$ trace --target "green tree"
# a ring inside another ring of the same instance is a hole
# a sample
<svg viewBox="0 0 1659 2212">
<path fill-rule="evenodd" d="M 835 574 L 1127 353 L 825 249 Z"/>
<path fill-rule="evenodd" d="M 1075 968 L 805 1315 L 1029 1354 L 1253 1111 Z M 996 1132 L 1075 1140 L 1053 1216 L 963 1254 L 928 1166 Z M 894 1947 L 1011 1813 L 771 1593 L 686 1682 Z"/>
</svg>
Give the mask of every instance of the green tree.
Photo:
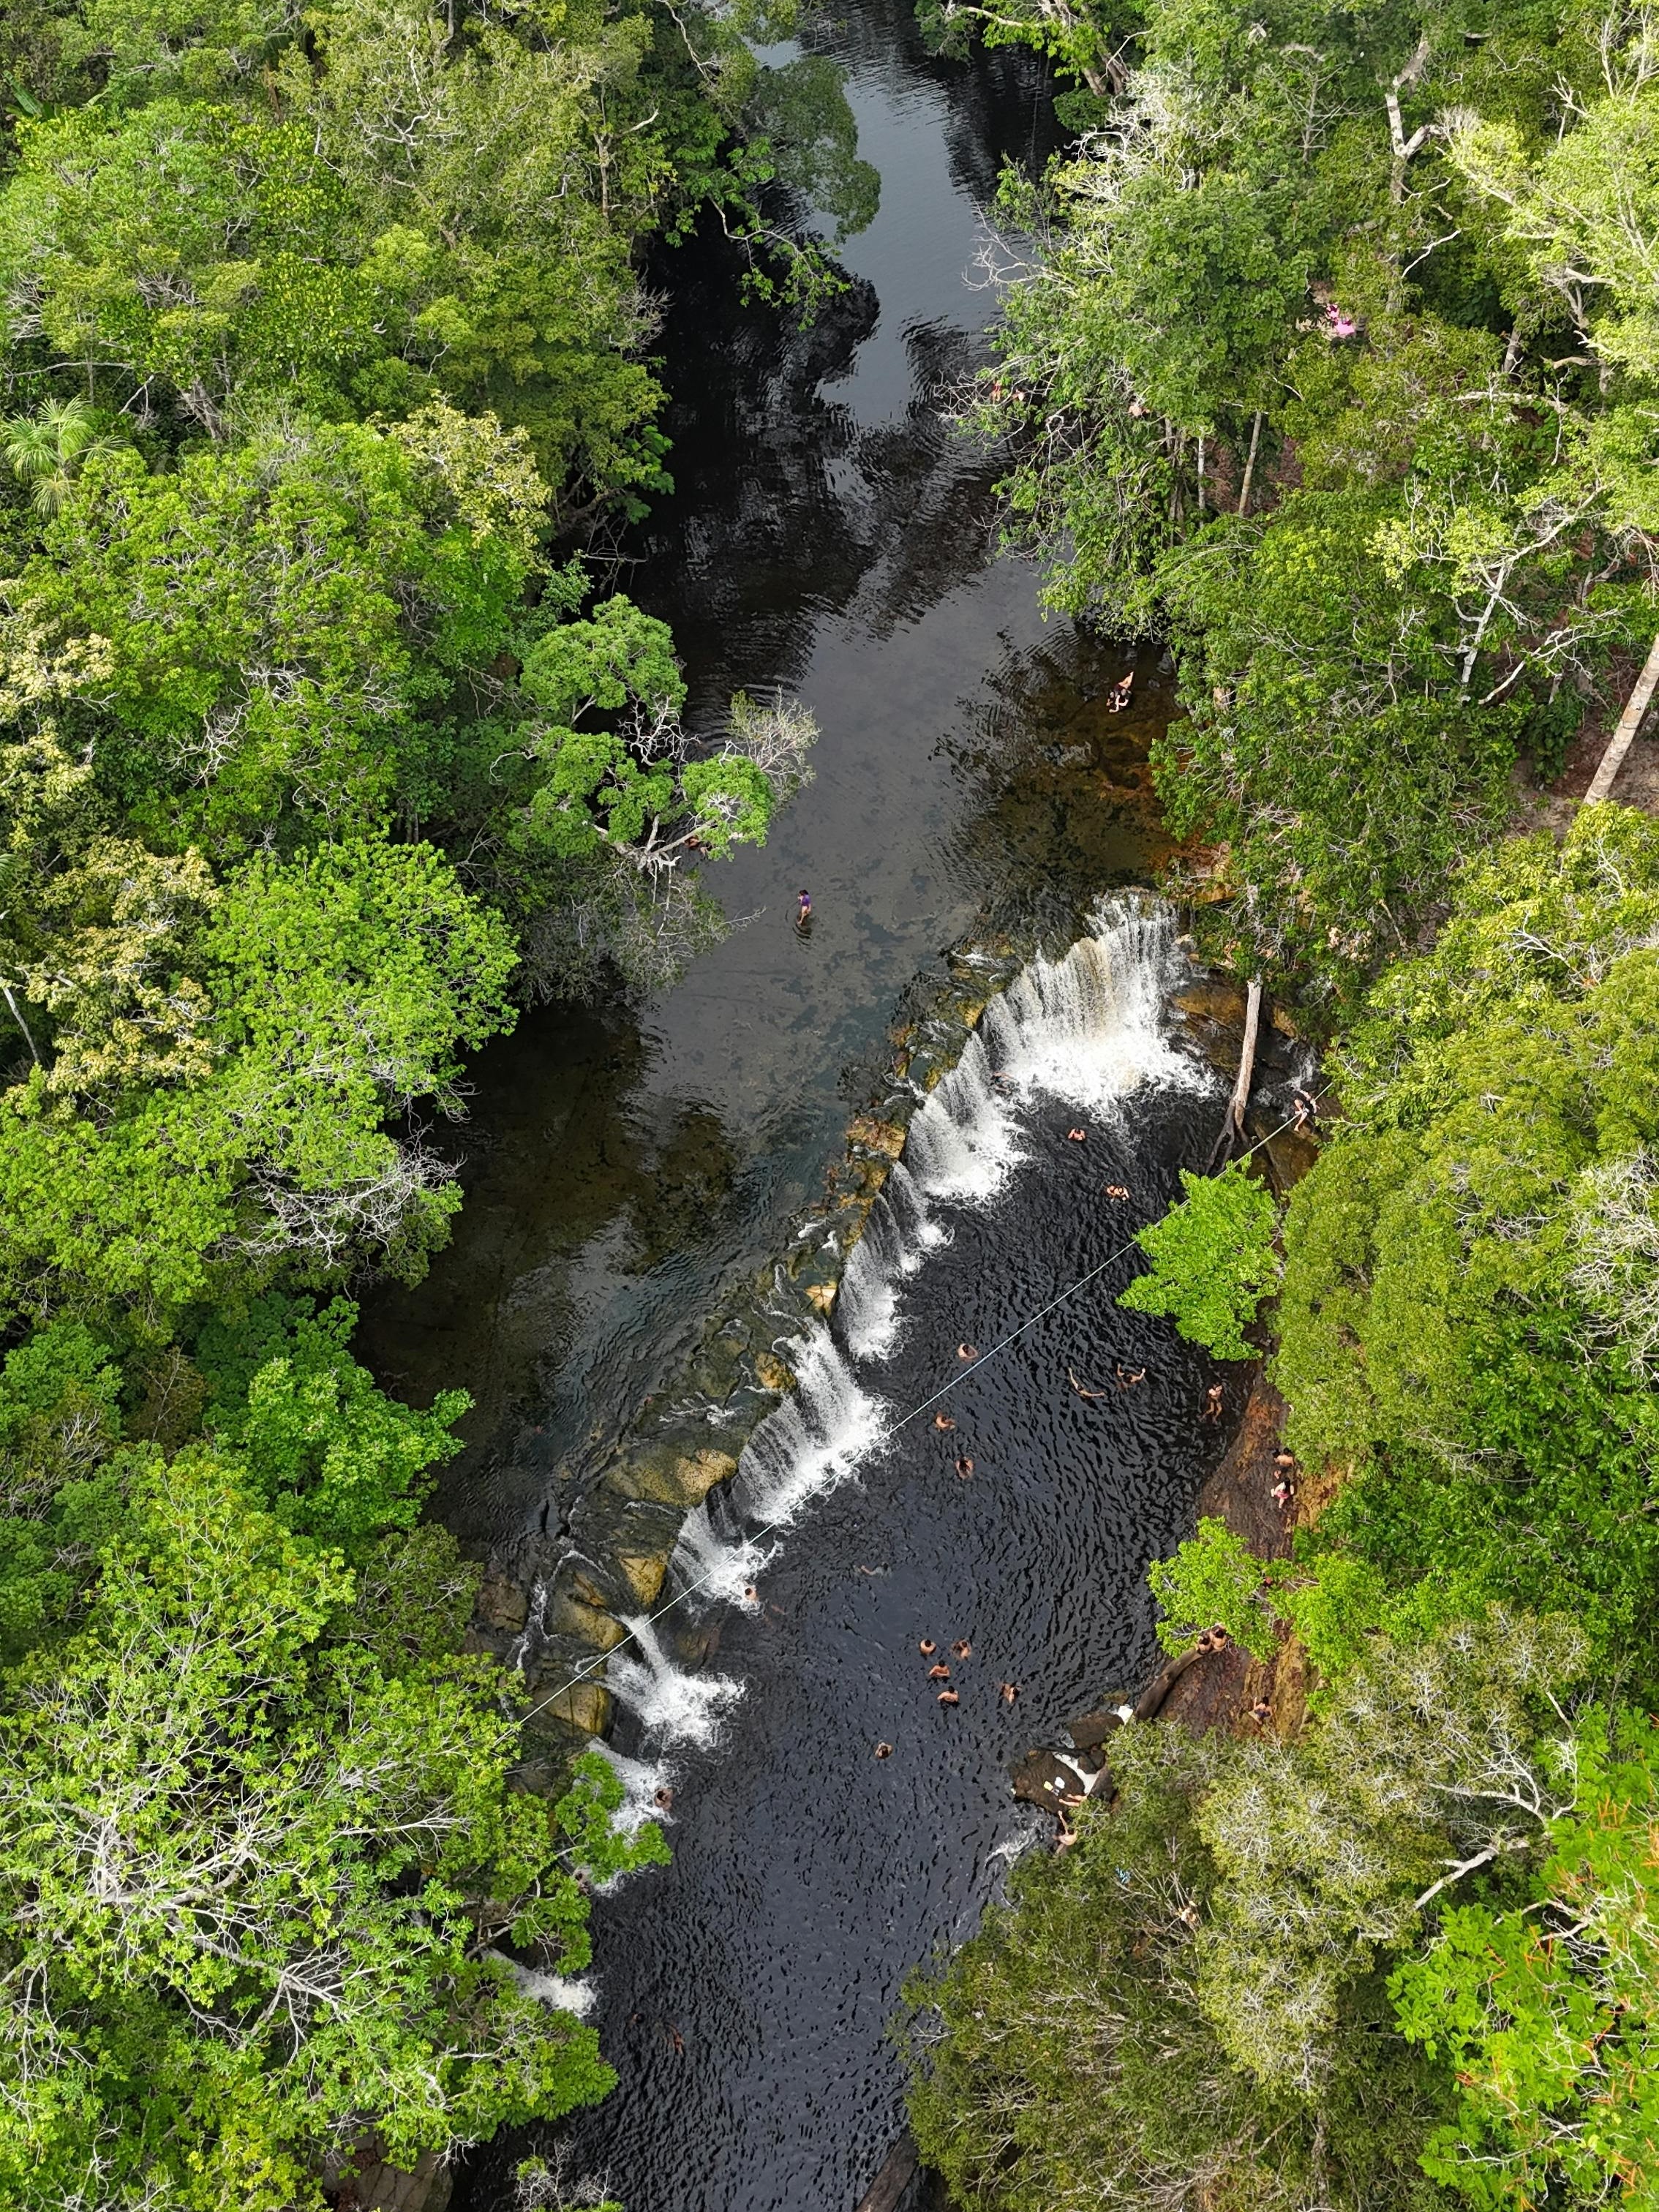
<svg viewBox="0 0 1659 2212">
<path fill-rule="evenodd" d="M 1267 1594 L 1267 1567 L 1221 1519 L 1200 1517 L 1194 1537 L 1182 1543 L 1170 1559 L 1154 1562 L 1149 1570 L 1148 1583 L 1162 1612 L 1156 1632 L 1164 1649 L 1175 1653 L 1188 1648 L 1215 1623 L 1224 1626 L 1233 1639 L 1260 1660 L 1270 1657 L 1277 1646 L 1279 1619 Z"/>
<path fill-rule="evenodd" d="M 1321 1522 L 1317 1543 L 1370 1559 L 1396 1603 L 1477 1610 L 1492 1598 L 1540 1609 L 1571 1601 L 1600 1652 L 1641 1667 L 1654 1586 L 1652 1453 L 1641 1220 L 1648 1151 L 1653 1146 L 1654 956 L 1649 947 L 1659 860 L 1653 823 L 1628 809 L 1584 810 L 1559 849 L 1547 838 L 1510 842 L 1468 870 L 1434 951 L 1386 973 L 1352 1037 L 1342 1087 L 1348 1116 L 1291 1200 L 1275 1377 L 1291 1404 L 1291 1438 L 1308 1457 L 1332 1455 L 1359 1469 Z M 1601 1199 L 1617 1191 L 1625 1213 L 1603 1212 Z"/>
<path fill-rule="evenodd" d="M 86 1620 L 69 1643 L 27 1662 L 10 1684 L 0 1808 L 0 1887 L 8 1899 L 0 2164 L 9 2199 L 24 2208 L 72 2202 L 320 2208 L 320 2157 L 377 2138 L 395 2160 L 479 2138 L 504 2120 L 553 2117 L 602 2093 L 611 2077 L 556 1973 L 586 1963 L 584 1876 L 599 1879 L 663 1855 L 658 1831 L 623 1844 L 607 1825 L 618 1785 L 591 1760 L 556 1808 L 506 1788 L 516 1735 L 492 1666 L 453 1656 L 402 1656 L 356 1633 L 355 1583 L 336 1554 L 306 1545 L 243 1490 L 233 1463 L 199 1449 L 131 1470 L 127 1518 L 105 1545 Z M 403 1574 L 422 1572 L 418 1545 L 404 1551 Z"/>
<path fill-rule="evenodd" d="M 1583 1717 L 1575 1739 L 1576 1806 L 1548 1824 L 1549 1853 L 1526 1904 L 1501 1912 L 1477 1904 L 1449 1911 L 1431 1946 L 1396 1969 L 1390 1985 L 1403 2032 L 1453 2069 L 1461 2090 L 1456 2115 L 1428 2139 L 1425 2166 L 1480 2207 L 1526 2207 L 1563 2195 L 1571 2203 L 1646 2202 L 1659 2141 L 1659 1952 L 1655 1937 L 1656 1881 L 1652 1841 L 1659 1799 L 1650 1750 L 1650 1722 L 1632 1719 L 1615 1730 L 1595 1713 Z"/>
<path fill-rule="evenodd" d="M 1152 1271 L 1131 1282 L 1117 1301 L 1132 1310 L 1174 1316 L 1178 1334 L 1223 1358 L 1244 1359 L 1252 1354 L 1243 1333 L 1279 1282 L 1279 1262 L 1274 1249 L 1279 1212 L 1270 1192 L 1236 1162 L 1213 1177 L 1181 1170 L 1185 1196 L 1158 1221 L 1137 1231 L 1137 1241 L 1152 1262 Z"/>
<path fill-rule="evenodd" d="M 1008 1903 L 990 1907 L 981 1932 L 935 1972 L 911 1981 L 903 2032 L 911 2122 L 923 2159 L 945 2175 L 955 2202 L 996 2212 L 1090 2212 L 1101 2206 L 1152 2209 L 1202 2201 L 1232 2212 L 1312 2212 L 1315 2206 L 1425 2209 L 1446 2199 L 1416 2168 L 1416 2151 L 1448 2102 L 1444 2083 L 1393 2031 L 1382 1984 L 1374 1977 L 1348 1986 L 1318 2105 L 1234 2062 L 1200 2001 L 1197 1967 L 1224 1880 L 1200 1820 L 1206 1796 L 1237 1756 L 1228 1740 L 1154 1725 L 1127 1728 L 1113 1739 L 1116 1802 L 1079 1814 L 1078 1844 L 1057 1856 L 1030 1851 L 1013 1870 Z"/>
</svg>

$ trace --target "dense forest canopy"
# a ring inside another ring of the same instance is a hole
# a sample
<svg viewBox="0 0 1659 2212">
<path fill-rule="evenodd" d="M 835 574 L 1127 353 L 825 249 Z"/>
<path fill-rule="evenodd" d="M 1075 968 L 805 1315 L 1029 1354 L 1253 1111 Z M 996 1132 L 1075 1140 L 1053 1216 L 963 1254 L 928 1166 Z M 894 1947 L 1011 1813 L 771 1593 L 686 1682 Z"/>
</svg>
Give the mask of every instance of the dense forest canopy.
<svg viewBox="0 0 1659 2212">
<path fill-rule="evenodd" d="M 517 1679 L 462 1650 L 477 1573 L 419 1510 L 465 1400 L 447 1391 L 423 1414 L 387 1398 L 349 1355 L 351 1280 L 379 1269 L 418 1277 L 459 1199 L 422 1121 L 461 1112 L 461 1062 L 533 996 L 654 987 L 721 924 L 699 868 L 753 841 L 803 776 L 813 726 L 793 702 L 743 699 L 695 731 L 668 629 L 595 579 L 583 550 L 671 486 L 644 256 L 708 222 L 733 240 L 752 289 L 801 313 L 839 281 L 823 249 L 791 234 L 789 191 L 810 187 L 850 227 L 875 204 L 838 78 L 819 60 L 763 68 L 749 40 L 787 20 L 693 6 L 208 0 L 37 0 L 0 20 L 0 2196 L 16 2206 L 293 2208 L 376 2158 L 403 2164 L 599 2096 L 611 2081 L 574 1990 L 592 1885 L 663 1854 L 658 1829 L 616 1826 L 620 1787 L 604 1761 L 524 1767 Z"/>
<path fill-rule="evenodd" d="M 1165 1648 L 1185 1653 L 1218 1627 L 1260 1660 L 1293 1651 L 1313 1686 L 1306 1723 L 1281 1735 L 1267 1705 L 1232 1733 L 1132 1723 L 1110 1741 L 1115 1803 L 1083 1808 L 1060 1855 L 1029 1856 L 980 1937 L 916 1980 L 907 2035 L 917 2139 L 964 2208 L 1565 2208 L 1659 2203 L 1659 1946 L 1656 1946 L 1656 1346 L 1659 1346 L 1659 832 L 1632 807 L 1536 805 L 1579 729 L 1600 740 L 1654 642 L 1659 432 L 1659 11 L 1582 0 L 1144 0 L 1140 6 L 953 3 L 929 15 L 939 37 L 1032 43 L 1062 68 L 1077 142 L 1042 184 L 1007 186 L 1013 289 L 975 419 L 1012 441 L 1012 528 L 1042 556 L 1054 605 L 1172 645 L 1182 708 L 1154 756 L 1169 819 L 1202 842 L 1186 873 L 1200 942 L 1292 999 L 1327 1048 L 1334 1128 L 1285 1209 L 1240 1165 L 1206 1178 L 1140 1239 L 1151 1267 L 1126 1297 L 1228 1359 L 1270 1351 L 1298 1464 L 1335 1493 L 1285 1559 L 1261 1559 L 1218 1519 L 1152 1571 Z"/>
</svg>

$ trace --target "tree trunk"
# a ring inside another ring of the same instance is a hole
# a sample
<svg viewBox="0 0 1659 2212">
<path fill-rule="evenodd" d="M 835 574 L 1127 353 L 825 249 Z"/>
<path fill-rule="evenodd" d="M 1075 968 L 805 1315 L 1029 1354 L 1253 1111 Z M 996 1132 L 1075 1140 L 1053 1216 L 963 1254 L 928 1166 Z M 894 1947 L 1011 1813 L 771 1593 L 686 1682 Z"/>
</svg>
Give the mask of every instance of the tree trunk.
<svg viewBox="0 0 1659 2212">
<path fill-rule="evenodd" d="M 1230 1103 L 1230 1121 L 1237 1137 L 1242 1142 L 1245 1133 L 1244 1115 L 1253 1078 L 1263 988 L 1259 975 L 1251 977 L 1248 988 L 1245 1022 L 1240 1066 Z"/>
<path fill-rule="evenodd" d="M 1241 1061 L 1230 1101 L 1226 1119 L 1210 1159 L 1212 1170 L 1227 1158 L 1235 1142 L 1242 1142 L 1245 1134 L 1244 1116 L 1252 1083 L 1259 1028 L 1262 988 L 1259 975 L 1251 977 L 1248 988 Z"/>
<path fill-rule="evenodd" d="M 1237 510 L 1241 517 L 1247 513 L 1262 421 L 1262 410 L 1259 410 L 1255 414 L 1247 461 Z"/>
<path fill-rule="evenodd" d="M 1599 763 L 1582 802 L 1586 805 L 1606 799 L 1638 732 L 1659 681 L 1659 636 L 1656 636 L 1645 663 Z"/>
</svg>

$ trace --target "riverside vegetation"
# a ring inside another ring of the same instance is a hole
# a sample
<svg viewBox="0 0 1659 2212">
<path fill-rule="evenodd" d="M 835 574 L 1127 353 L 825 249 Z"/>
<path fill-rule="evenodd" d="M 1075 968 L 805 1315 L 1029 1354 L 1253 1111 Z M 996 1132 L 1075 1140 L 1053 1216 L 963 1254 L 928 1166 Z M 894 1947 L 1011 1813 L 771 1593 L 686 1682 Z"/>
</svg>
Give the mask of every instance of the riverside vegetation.
<svg viewBox="0 0 1659 2212">
<path fill-rule="evenodd" d="M 1325 1042 L 1343 1115 L 1283 1212 L 1239 1165 L 1205 1178 L 1143 1240 L 1152 1267 L 1129 1295 L 1228 1358 L 1271 1337 L 1293 1449 L 1340 1484 L 1290 1559 L 1265 1563 L 1216 1521 L 1152 1574 L 1173 1653 L 1218 1622 L 1257 1655 L 1298 1638 L 1316 1686 L 1295 1735 L 1130 1725 L 1112 1739 L 1115 1804 L 1082 1810 L 1073 1848 L 1025 1860 L 979 1937 L 915 1982 L 906 2032 L 916 2139 L 963 2207 L 1044 2212 L 1075 2208 L 1575 2207 L 1659 2204 L 1659 1676 L 1652 1629 L 1659 1595 L 1659 824 L 1630 806 L 1585 805 L 1559 834 L 1510 835 L 1529 780 L 1552 779 L 1582 717 L 1621 698 L 1654 637 L 1659 413 L 1659 12 L 1571 0 L 1179 0 L 1026 8 L 940 12 L 939 35 L 1025 39 L 1068 71 L 1078 143 L 1039 190 L 1009 189 L 1027 244 L 977 417 L 1013 439 L 1012 524 L 1044 553 L 1056 605 L 1170 639 L 1184 707 L 1156 756 L 1167 811 L 1210 848 L 1194 924 L 1212 952 L 1279 987 Z"/>
<path fill-rule="evenodd" d="M 669 633 L 583 566 L 582 544 L 667 484 L 641 254 L 706 216 L 739 243 L 754 285 L 802 311 L 836 278 L 775 220 L 795 185 L 857 224 L 874 203 L 837 81 L 821 62 L 763 69 L 743 37 L 787 20 L 641 0 L 422 5 L 409 0 L 31 0 L 0 19 L 0 2199 L 21 2208 L 295 2208 L 377 2158 L 404 2165 L 602 2095 L 611 2078 L 560 1976 L 583 1966 L 591 1887 L 665 1851 L 657 1828 L 619 1829 L 611 1769 L 582 1759 L 552 1802 L 516 1785 L 517 1678 L 462 1648 L 476 1576 L 419 1506 L 465 1401 L 451 1391 L 422 1413 L 386 1397 L 350 1356 L 349 1279 L 378 1268 L 417 1277 L 459 1200 L 422 1118 L 459 1113 L 459 1054 L 510 1025 L 520 999 L 659 981 L 718 924 L 697 867 L 751 840 L 805 774 L 811 721 L 789 702 L 734 699 L 722 728 L 693 733 Z"/>
</svg>

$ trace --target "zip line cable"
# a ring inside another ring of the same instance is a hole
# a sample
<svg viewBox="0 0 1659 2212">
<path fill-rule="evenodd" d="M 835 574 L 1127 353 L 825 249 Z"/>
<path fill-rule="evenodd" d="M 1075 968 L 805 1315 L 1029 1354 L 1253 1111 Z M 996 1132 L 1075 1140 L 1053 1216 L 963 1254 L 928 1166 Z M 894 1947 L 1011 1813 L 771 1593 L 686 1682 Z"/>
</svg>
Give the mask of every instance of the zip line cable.
<svg viewBox="0 0 1659 2212">
<path fill-rule="evenodd" d="M 884 1431 L 879 1442 L 884 1446 L 903 1428 L 1103 1273 L 1135 1247 L 1138 1238 L 1134 1236 L 970 1364 L 963 1365 L 951 1379 L 903 1414 Z M 620 1642 L 602 1653 L 522 1716 L 521 1726 L 592 1676 L 623 1644 L 637 1640 L 637 1630 L 629 1627 Z M 656 1612 L 645 1617 L 641 1626 L 652 1627 L 713 1580 L 718 1570 L 711 1567 L 694 1582 L 684 1586 Z M 1306 1116 L 1293 1115 L 1237 1158 L 1239 1162 L 1249 1159 L 1293 1126 L 1305 1123 Z M 745 1541 L 752 1545 L 788 1526 L 793 1516 L 784 1516 L 755 1531 Z M 1316 1101 L 1325 1094 L 1323 1089 L 1310 1096 Z"/>
</svg>

